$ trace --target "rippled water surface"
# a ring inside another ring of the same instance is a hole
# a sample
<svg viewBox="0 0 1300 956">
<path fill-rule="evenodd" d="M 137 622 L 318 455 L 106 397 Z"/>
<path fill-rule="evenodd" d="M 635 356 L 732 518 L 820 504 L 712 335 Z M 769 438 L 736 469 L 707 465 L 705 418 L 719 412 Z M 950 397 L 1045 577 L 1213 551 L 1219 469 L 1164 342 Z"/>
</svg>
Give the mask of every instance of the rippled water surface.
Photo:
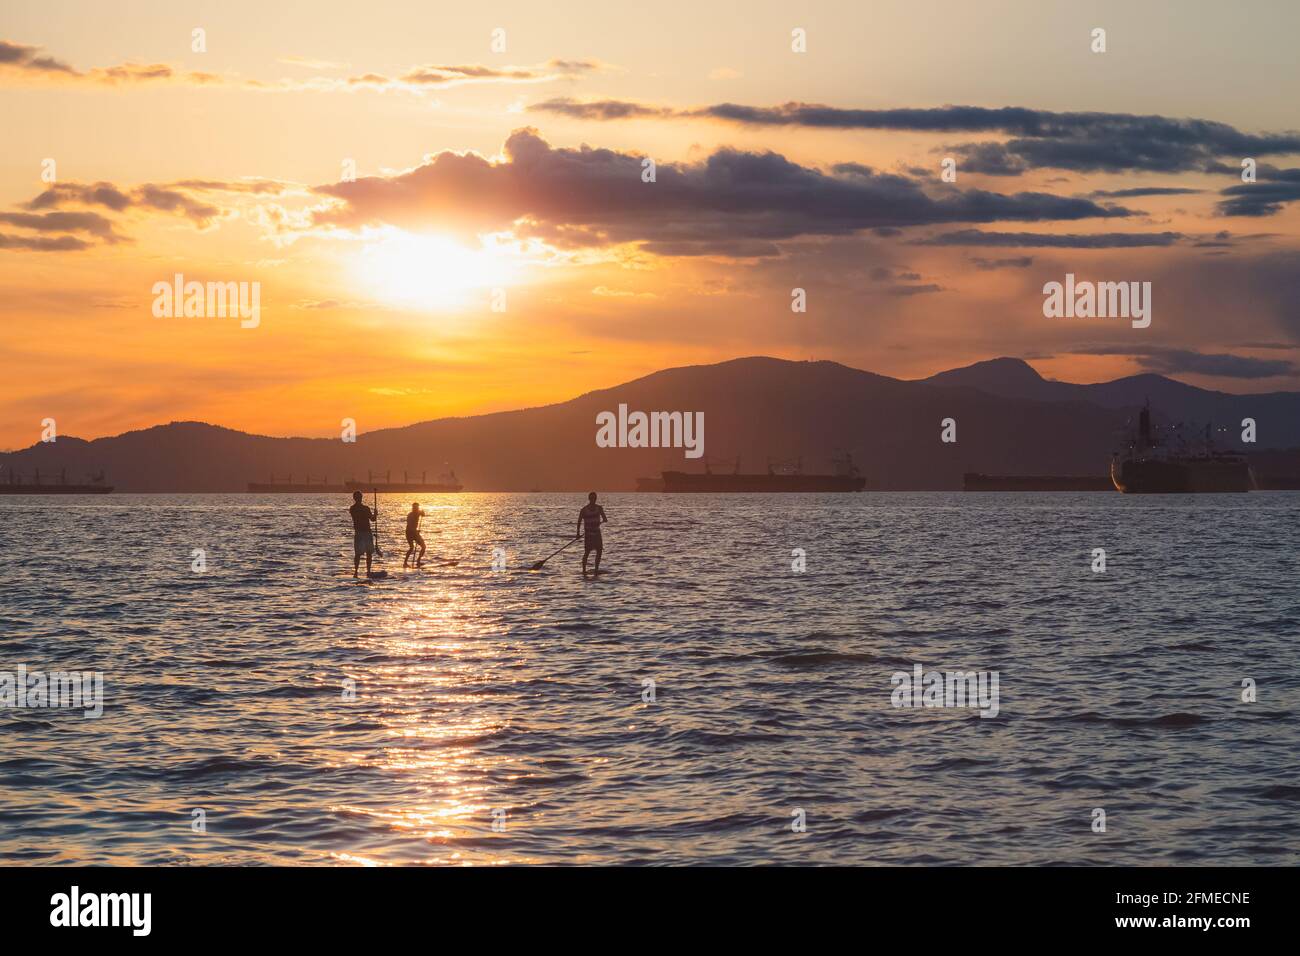
<svg viewBox="0 0 1300 956">
<path fill-rule="evenodd" d="M 52 709 L 0 709 L 0 861 L 26 863 L 353 864 L 357 863 L 1116 864 L 1300 862 L 1300 601 L 1296 557 L 1300 493 L 1235 496 L 869 494 L 833 496 L 606 496 L 605 576 L 584 581 L 572 548 L 535 573 L 526 569 L 571 535 L 582 495 L 426 495 L 429 550 L 461 562 L 402 573 L 397 520 L 407 501 L 380 498 L 389 581 L 353 582 L 347 501 L 333 496 L 128 496 L 0 499 L 5 575 L 0 606 L 0 668 L 103 670 L 104 716 Z M 969 709 L 894 709 L 890 676 L 918 664 L 940 670 L 998 670 L 1001 711 L 988 719 Z M 1091 549 L 1106 548 L 1107 571 L 1093 574 Z M 491 570 L 493 547 L 507 550 L 507 570 Z M 1242 702 L 1243 678 L 1257 682 L 1258 701 Z M 1105 809 L 1106 833 L 1092 832 L 1093 808 Z M 807 833 L 791 832 L 794 810 L 806 813 Z M 194 809 L 206 812 L 206 834 L 192 831 Z M 806 551 L 806 573 L 791 571 L 796 548 Z M 193 550 L 204 549 L 207 572 L 192 571 Z M 655 681 L 655 703 L 643 703 L 643 681 Z"/>
</svg>

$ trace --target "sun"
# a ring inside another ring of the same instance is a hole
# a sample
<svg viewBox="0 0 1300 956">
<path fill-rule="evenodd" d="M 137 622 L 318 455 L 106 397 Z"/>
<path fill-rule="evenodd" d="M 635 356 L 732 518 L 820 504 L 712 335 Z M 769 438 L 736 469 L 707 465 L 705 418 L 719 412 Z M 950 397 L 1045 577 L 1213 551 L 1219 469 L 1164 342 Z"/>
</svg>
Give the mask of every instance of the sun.
<svg viewBox="0 0 1300 956">
<path fill-rule="evenodd" d="M 375 295 L 393 304 L 425 309 L 466 307 L 479 300 L 487 308 L 493 288 L 507 287 L 515 274 L 515 264 L 505 250 L 491 243 L 474 249 L 446 236 L 414 234 L 387 228 L 369 240 L 357 259 L 358 276 Z"/>
</svg>

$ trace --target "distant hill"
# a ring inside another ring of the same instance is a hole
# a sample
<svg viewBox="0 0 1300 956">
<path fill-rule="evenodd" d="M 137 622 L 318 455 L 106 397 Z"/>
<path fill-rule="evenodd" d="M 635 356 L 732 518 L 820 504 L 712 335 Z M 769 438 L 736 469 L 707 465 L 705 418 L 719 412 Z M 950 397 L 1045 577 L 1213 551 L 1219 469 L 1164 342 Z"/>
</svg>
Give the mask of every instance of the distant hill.
<svg viewBox="0 0 1300 956">
<path fill-rule="evenodd" d="M 88 442 L 69 437 L 0 456 L 0 481 L 10 472 L 51 474 L 66 467 L 71 482 L 100 469 L 120 491 L 242 492 L 249 481 L 266 481 L 269 474 L 364 479 L 367 471 L 437 475 L 448 461 L 469 491 L 632 490 L 636 478 L 666 469 L 702 470 L 702 461 L 685 459 L 680 449 L 625 449 L 596 447 L 596 415 L 626 402 L 630 410 L 705 412 L 705 451 L 722 471 L 739 455 L 743 471 L 765 471 L 768 458 L 802 458 L 805 471 L 826 471 L 837 448 L 849 451 L 874 486 L 890 490 L 959 489 L 963 471 L 1009 474 L 1104 474 L 1120 430 L 1148 394 L 1158 410 L 1167 402 L 1181 415 L 1237 422 L 1247 413 L 1258 420 L 1261 445 L 1300 445 L 1300 395 L 1236 396 L 1202 390 L 1158 376 L 1139 376 L 1094 386 L 1049 382 L 1019 359 L 999 359 L 917 381 L 902 381 L 828 362 L 796 362 L 754 356 L 710 365 L 667 369 L 621 385 L 544 407 L 433 421 L 365 433 L 352 445 L 337 439 L 271 438 L 197 422 L 176 422 Z M 941 419 L 957 419 L 957 444 L 940 443 Z"/>
<path fill-rule="evenodd" d="M 1155 374 L 1142 374 L 1096 384 L 1072 384 L 1044 379 L 1026 361 L 1010 358 L 1000 358 L 937 374 L 920 382 L 943 387 L 969 387 L 1006 397 L 1055 402 L 1064 401 L 1086 402 L 1110 409 L 1140 408 L 1148 399 L 1159 421 L 1227 425 L 1239 436 L 1242 418 L 1255 418 L 1258 427 L 1257 446 L 1290 447 L 1300 445 L 1300 393 L 1290 392 L 1238 395 L 1202 389 Z"/>
</svg>

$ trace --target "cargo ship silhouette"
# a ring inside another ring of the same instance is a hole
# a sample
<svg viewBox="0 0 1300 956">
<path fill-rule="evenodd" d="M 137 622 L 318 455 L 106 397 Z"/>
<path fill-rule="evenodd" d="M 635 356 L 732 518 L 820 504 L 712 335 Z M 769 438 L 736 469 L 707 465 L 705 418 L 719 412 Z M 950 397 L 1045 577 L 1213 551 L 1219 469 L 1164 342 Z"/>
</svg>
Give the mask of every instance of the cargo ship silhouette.
<svg viewBox="0 0 1300 956">
<path fill-rule="evenodd" d="M 313 479 L 309 474 L 304 482 L 294 482 L 292 474 L 284 479 L 277 479 L 273 473 L 269 483 L 248 482 L 247 489 L 249 493 L 323 493 L 338 494 L 356 491 L 386 493 L 452 493 L 461 491 L 463 487 L 453 471 L 440 475 L 435 482 L 427 482 L 427 471 L 420 474 L 419 480 L 411 480 L 409 473 L 403 471 L 403 482 L 391 481 L 391 471 L 382 472 L 383 481 L 377 480 L 381 474 L 368 471 L 365 483 L 350 478 L 341 484 L 330 485 L 327 478 Z"/>
<path fill-rule="evenodd" d="M 767 473 L 740 474 L 740 458 L 736 459 L 732 473 L 714 473 L 707 462 L 703 473 L 690 473 L 675 471 L 662 471 L 663 492 L 668 493 L 721 493 L 860 492 L 866 487 L 866 478 L 860 475 L 849 454 L 834 458 L 835 474 L 802 474 L 802 458 L 794 464 L 769 459 Z"/>
<path fill-rule="evenodd" d="M 12 471 L 0 483 L 0 494 L 48 495 L 57 494 L 105 494 L 114 491 L 113 486 L 104 485 L 104 472 L 87 476 L 89 483 L 83 484 L 68 484 L 66 478 L 66 469 L 61 469 L 57 480 L 45 480 L 39 470 L 35 471 L 33 479 L 29 482 L 24 482 L 21 476 Z"/>
<path fill-rule="evenodd" d="M 1242 455 L 1220 452 L 1214 447 L 1211 426 L 1206 426 L 1202 446 L 1198 449 L 1188 449 L 1185 442 L 1178 435 L 1179 448 L 1172 452 L 1165 441 L 1152 429 L 1149 405 L 1140 410 L 1138 430 L 1123 453 L 1115 452 L 1111 462 L 1111 478 L 1115 487 L 1123 493 L 1213 493 L 1246 492 L 1256 486 L 1248 460 Z"/>
</svg>

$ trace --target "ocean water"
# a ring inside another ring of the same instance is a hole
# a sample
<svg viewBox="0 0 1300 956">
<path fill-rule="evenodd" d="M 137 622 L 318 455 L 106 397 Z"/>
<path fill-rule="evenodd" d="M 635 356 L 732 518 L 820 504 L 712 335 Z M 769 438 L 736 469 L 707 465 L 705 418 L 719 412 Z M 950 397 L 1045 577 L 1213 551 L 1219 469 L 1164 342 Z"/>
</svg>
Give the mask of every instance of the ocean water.
<svg viewBox="0 0 1300 956">
<path fill-rule="evenodd" d="M 1300 864 L 1300 601 L 1296 557 L 1300 493 L 1134 498 L 1116 494 L 606 495 L 605 576 L 584 581 L 573 547 L 534 573 L 526 569 L 571 536 L 583 495 L 424 495 L 429 551 L 461 562 L 402 573 L 399 517 L 407 501 L 381 497 L 385 582 L 353 582 L 347 500 L 331 496 L 178 495 L 0 499 L 5 575 L 0 601 L 0 669 L 103 671 L 105 708 L 97 720 L 70 709 L 0 708 L 0 862 L 33 864 Z M 892 675 L 922 669 L 998 672 L 997 716 L 966 707 L 895 708 Z M 507 569 L 492 571 L 492 548 L 505 548 Z M 1106 572 L 1093 572 L 1093 548 L 1106 549 Z M 1244 679 L 1255 681 L 1257 700 L 1242 702 Z M 805 551 L 806 571 L 792 571 L 794 548 Z M 206 571 L 193 571 L 194 549 L 203 549 Z"/>
</svg>

